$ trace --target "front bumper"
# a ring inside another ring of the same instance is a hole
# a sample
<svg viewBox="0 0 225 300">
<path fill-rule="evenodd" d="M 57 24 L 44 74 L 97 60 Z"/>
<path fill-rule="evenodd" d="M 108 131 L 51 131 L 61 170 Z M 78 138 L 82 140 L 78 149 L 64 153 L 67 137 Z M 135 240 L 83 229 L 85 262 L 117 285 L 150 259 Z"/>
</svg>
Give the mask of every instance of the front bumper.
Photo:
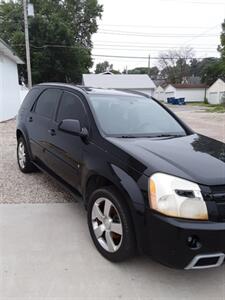
<svg viewBox="0 0 225 300">
<path fill-rule="evenodd" d="M 216 259 L 209 257 L 214 255 L 218 257 L 220 264 L 224 261 L 225 245 L 225 222 L 221 223 L 205 221 L 191 221 L 163 216 L 148 210 L 146 218 L 146 235 L 145 252 L 161 263 L 170 267 L 182 269 L 188 268 L 196 257 L 205 256 L 205 263 L 203 258 L 202 261 L 202 267 L 210 266 L 218 266 Z M 193 240 L 198 242 L 193 244 Z"/>
</svg>

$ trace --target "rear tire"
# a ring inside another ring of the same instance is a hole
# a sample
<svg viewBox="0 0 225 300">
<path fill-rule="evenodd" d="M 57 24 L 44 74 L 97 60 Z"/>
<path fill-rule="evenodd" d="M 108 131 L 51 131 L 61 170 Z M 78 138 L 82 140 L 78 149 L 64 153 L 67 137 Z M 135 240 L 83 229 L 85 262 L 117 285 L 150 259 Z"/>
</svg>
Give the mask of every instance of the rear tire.
<svg viewBox="0 0 225 300">
<path fill-rule="evenodd" d="M 30 159 L 29 153 L 27 149 L 26 143 L 23 137 L 22 136 L 18 138 L 17 145 L 17 160 L 20 171 L 24 173 L 30 173 L 36 170 L 35 166 L 32 163 Z"/>
<path fill-rule="evenodd" d="M 91 196 L 88 205 L 88 224 L 90 233 L 93 241 L 98 251 L 107 259 L 113 262 L 120 262 L 132 257 L 135 253 L 136 247 L 136 243 L 135 234 L 129 211 L 121 196 L 114 187 L 106 187 L 96 190 Z"/>
</svg>

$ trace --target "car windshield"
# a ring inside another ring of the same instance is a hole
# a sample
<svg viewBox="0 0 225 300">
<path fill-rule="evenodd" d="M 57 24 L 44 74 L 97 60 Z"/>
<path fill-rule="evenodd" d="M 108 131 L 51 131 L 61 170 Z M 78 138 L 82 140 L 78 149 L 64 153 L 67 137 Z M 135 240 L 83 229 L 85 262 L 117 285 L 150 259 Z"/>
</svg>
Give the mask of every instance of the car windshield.
<svg viewBox="0 0 225 300">
<path fill-rule="evenodd" d="M 169 135 L 181 136 L 186 135 L 185 131 L 179 123 L 161 106 L 154 100 L 142 96 L 124 95 L 90 95 L 91 105 L 92 106 L 97 120 L 96 120 L 102 131 L 109 136 L 117 136 L 126 138 L 133 137 L 141 137 L 145 136 L 149 137 L 160 136 L 171 136 Z"/>
</svg>

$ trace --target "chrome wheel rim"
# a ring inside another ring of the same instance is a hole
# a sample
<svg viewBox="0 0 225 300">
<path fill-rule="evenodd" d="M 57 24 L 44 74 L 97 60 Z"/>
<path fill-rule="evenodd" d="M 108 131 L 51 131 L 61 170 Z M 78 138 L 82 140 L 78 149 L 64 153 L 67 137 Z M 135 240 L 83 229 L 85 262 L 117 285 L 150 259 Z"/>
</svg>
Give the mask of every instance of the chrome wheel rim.
<svg viewBox="0 0 225 300">
<path fill-rule="evenodd" d="M 23 143 L 24 142 L 20 142 L 18 148 L 18 159 L 20 167 L 23 169 L 25 168 L 26 158 L 25 147 Z"/>
<path fill-rule="evenodd" d="M 112 253 L 117 251 L 120 247 L 122 242 L 123 236 L 123 229 L 121 220 L 118 211 L 114 205 L 109 199 L 105 198 L 98 198 L 95 202 L 92 208 L 92 225 L 93 231 L 97 240 L 102 247 L 107 251 Z"/>
</svg>

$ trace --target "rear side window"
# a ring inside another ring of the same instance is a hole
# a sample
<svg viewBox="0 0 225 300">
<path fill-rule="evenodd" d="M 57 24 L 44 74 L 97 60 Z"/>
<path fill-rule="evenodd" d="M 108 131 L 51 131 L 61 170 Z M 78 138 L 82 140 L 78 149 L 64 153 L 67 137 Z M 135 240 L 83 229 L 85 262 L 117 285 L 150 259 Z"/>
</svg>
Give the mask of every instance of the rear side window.
<svg viewBox="0 0 225 300">
<path fill-rule="evenodd" d="M 40 89 L 36 88 L 34 88 L 30 90 L 24 99 L 22 104 L 21 107 L 23 109 L 31 110 L 31 109 L 33 105 L 40 93 Z"/>
<path fill-rule="evenodd" d="M 60 106 L 58 112 L 57 118 L 57 122 L 60 122 L 65 119 L 70 119 L 79 120 L 82 126 L 86 125 L 86 115 L 84 107 L 79 97 L 73 94 L 66 92 L 64 92 L 64 93 L 61 100 Z"/>
<path fill-rule="evenodd" d="M 46 118 L 50 119 L 52 118 L 57 105 L 61 95 L 61 90 L 55 89 L 47 89 L 42 93 L 37 102 L 35 109 L 35 113 Z"/>
</svg>

